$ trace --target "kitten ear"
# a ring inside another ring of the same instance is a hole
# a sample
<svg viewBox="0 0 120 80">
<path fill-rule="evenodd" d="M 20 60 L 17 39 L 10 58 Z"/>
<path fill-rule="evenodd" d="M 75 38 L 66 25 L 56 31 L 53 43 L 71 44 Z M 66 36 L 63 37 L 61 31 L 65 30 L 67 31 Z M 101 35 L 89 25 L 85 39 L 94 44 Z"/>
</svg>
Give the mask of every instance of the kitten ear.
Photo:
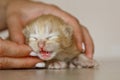
<svg viewBox="0 0 120 80">
<path fill-rule="evenodd" d="M 71 37 L 73 34 L 73 29 L 71 25 L 67 24 L 66 24 L 63 29 L 63 32 L 66 37 Z"/>
</svg>

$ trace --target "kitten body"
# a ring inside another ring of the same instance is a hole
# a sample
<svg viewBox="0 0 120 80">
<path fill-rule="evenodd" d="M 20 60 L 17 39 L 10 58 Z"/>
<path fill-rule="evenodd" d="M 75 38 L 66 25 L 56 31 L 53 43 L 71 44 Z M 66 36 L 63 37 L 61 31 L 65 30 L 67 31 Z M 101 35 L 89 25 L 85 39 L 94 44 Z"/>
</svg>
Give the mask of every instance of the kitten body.
<svg viewBox="0 0 120 80">
<path fill-rule="evenodd" d="M 45 61 L 46 63 L 47 68 L 65 68 L 69 66 L 69 68 L 71 64 L 75 66 L 85 66 L 89 67 L 94 66 L 94 65 L 93 61 L 89 59 L 77 49 L 73 36 L 73 31 L 72 26 L 64 22 L 63 20 L 56 16 L 50 15 L 43 15 L 30 22 L 23 31 L 24 34 L 26 38 L 26 44 L 29 45 L 39 58 Z M 82 54 L 82 58 L 81 56 Z M 68 62 L 69 64 L 68 66 Z"/>
</svg>

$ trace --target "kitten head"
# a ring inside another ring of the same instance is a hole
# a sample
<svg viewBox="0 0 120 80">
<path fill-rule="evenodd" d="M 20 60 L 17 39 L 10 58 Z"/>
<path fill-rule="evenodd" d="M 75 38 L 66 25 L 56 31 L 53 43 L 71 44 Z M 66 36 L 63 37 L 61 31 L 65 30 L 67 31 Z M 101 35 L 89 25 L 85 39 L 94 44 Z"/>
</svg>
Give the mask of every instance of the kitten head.
<svg viewBox="0 0 120 80">
<path fill-rule="evenodd" d="M 69 47 L 72 43 L 72 33 L 73 35 L 72 27 L 64 22 L 64 21 L 59 18 L 55 16 L 49 15 L 43 15 L 41 16 L 27 25 L 23 32 L 26 38 L 26 43 L 31 47 L 33 51 L 37 53 L 40 58 L 40 59 L 45 60 L 50 60 L 54 58 L 57 54 L 58 53 L 63 50 L 67 47 Z"/>
</svg>

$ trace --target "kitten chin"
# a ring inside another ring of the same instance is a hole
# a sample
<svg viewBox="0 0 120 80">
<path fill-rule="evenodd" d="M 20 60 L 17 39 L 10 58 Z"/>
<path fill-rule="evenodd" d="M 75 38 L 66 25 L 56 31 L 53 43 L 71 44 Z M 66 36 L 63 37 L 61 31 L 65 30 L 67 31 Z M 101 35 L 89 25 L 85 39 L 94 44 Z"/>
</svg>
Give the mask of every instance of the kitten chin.
<svg viewBox="0 0 120 80">
<path fill-rule="evenodd" d="M 76 66 L 77 65 L 81 65 L 75 63 L 75 59 L 78 58 L 81 53 L 77 48 L 75 44 L 75 42 L 73 38 L 73 31 L 72 26 L 66 23 L 61 19 L 59 17 L 55 16 L 48 14 L 50 15 L 44 15 L 40 16 L 32 21 L 28 23 L 23 31 L 24 34 L 26 38 L 26 44 L 30 46 L 40 59 L 44 60 L 46 63 L 47 68 L 53 69 L 53 68 L 57 69 L 61 68 L 65 68 L 69 66 L 68 63 L 71 63 Z M 93 61 L 89 62 L 89 60 L 87 57 L 86 57 L 88 60 L 85 60 L 92 65 L 89 66 L 94 66 Z M 82 59 L 78 59 L 80 60 Z M 77 61 L 79 62 L 81 61 Z"/>
</svg>

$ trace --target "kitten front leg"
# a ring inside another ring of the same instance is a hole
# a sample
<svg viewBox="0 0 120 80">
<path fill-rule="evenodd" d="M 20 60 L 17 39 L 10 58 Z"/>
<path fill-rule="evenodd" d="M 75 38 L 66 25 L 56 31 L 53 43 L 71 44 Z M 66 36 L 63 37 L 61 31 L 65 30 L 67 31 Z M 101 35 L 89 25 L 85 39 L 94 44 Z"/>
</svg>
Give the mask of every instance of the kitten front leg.
<svg viewBox="0 0 120 80">
<path fill-rule="evenodd" d="M 84 55 L 86 54 L 80 54 L 78 57 L 73 60 L 73 63 L 76 67 L 81 68 L 81 67 L 86 68 L 92 68 L 96 66 L 97 66 L 97 64 L 95 60 L 91 59 L 89 59 L 89 58 Z"/>
<path fill-rule="evenodd" d="M 63 61 L 54 61 L 56 62 L 52 62 L 48 64 L 48 69 L 63 69 L 67 67 L 67 63 Z"/>
</svg>

